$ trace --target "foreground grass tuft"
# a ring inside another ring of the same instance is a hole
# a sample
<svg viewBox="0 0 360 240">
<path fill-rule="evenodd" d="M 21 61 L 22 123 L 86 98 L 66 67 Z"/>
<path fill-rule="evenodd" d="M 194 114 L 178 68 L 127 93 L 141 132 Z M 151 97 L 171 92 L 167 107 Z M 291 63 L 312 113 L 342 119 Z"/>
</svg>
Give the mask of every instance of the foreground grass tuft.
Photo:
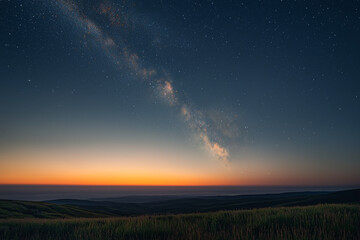
<svg viewBox="0 0 360 240">
<path fill-rule="evenodd" d="M 86 219 L 55 219 L 51 220 L 39 219 L 26 219 L 0 220 L 0 239 L 32 239 L 118 239 L 202 239 L 206 240 L 215 239 L 360 239 L 360 205 L 336 205 L 321 205 L 305 207 L 287 207 L 232 211 L 223 211 L 210 213 L 130 217 Z"/>
</svg>

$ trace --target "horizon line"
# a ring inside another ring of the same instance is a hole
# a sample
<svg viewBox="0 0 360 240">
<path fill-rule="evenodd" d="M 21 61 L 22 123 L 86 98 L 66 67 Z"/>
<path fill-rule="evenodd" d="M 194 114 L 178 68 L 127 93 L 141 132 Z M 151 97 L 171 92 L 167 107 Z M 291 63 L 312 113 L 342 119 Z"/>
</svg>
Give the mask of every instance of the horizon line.
<svg viewBox="0 0 360 240">
<path fill-rule="evenodd" d="M 147 184 L 141 185 L 142 184 L 136 185 L 138 184 L 129 185 L 113 184 L 115 185 L 109 184 L 42 184 L 12 183 L 0 183 L 0 186 L 67 186 L 72 187 L 70 186 L 79 187 L 360 187 L 360 184 L 355 184 L 323 185 L 311 185 L 307 184 L 303 185 L 300 184 L 296 185 L 161 185 L 157 184 L 153 185 L 145 185 Z"/>
</svg>

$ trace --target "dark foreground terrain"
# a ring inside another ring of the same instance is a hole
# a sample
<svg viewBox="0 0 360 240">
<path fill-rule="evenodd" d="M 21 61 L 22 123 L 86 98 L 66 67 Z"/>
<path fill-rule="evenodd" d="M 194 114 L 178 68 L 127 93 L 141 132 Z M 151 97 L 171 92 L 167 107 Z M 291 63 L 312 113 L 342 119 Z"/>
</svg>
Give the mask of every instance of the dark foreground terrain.
<svg viewBox="0 0 360 240">
<path fill-rule="evenodd" d="M 208 213 L 169 215 L 107 218 L 39 219 L 24 219 L 0 220 L 0 239 L 22 240 L 39 239 L 118 239 L 199 239 L 209 240 L 214 239 L 360 239 L 360 205 L 329 204 L 323 205 L 300 207 L 285 207 L 230 211 L 223 211 Z"/>
<path fill-rule="evenodd" d="M 324 192 L 311 192 L 234 196 L 190 197 L 170 197 L 157 196 L 133 197 L 93 200 L 82 200 L 66 199 L 41 202 L 6 200 L 0 200 L 0 239 L 30 239 L 129 239 L 226 239 L 360 239 L 360 189 L 328 193 Z"/>
<path fill-rule="evenodd" d="M 321 204 L 360 204 L 360 189 L 325 193 L 327 192 L 307 192 L 272 194 L 225 196 L 193 197 L 187 197 L 141 196 L 92 200 L 61 199 L 44 202 L 18 201 L 10 200 L 0 200 L 0 218 L 65 218 L 78 217 L 85 218 L 131 216 L 169 214 L 173 214 L 211 212 L 225 210 L 235 210 L 274 207 L 305 206 Z"/>
<path fill-rule="evenodd" d="M 114 216 L 131 216 L 149 214 L 162 214 L 208 212 L 224 210 L 234 210 L 273 207 L 288 206 L 306 206 L 320 204 L 345 203 L 360 203 L 360 189 L 350 190 L 326 193 L 322 192 L 305 192 L 274 194 L 246 195 L 228 196 L 192 197 L 184 197 L 166 200 L 158 199 L 156 196 L 149 200 L 142 202 L 129 202 L 133 199 L 127 199 L 128 203 L 121 199 L 108 199 L 95 201 L 77 200 L 68 199 L 48 201 L 48 202 L 66 206 L 72 206 L 86 209 L 86 210 Z"/>
</svg>

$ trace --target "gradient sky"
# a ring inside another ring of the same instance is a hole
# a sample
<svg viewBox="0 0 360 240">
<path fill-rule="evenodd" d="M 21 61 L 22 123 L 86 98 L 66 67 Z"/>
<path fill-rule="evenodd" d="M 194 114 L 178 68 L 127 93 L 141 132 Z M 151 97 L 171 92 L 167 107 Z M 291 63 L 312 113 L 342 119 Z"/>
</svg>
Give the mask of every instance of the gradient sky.
<svg viewBox="0 0 360 240">
<path fill-rule="evenodd" d="M 360 185 L 360 1 L 243 1 L 89 0 L 48 0 L 38 1 L 2 0 L 0 7 L 0 184 L 73 184 L 96 185 Z"/>
</svg>

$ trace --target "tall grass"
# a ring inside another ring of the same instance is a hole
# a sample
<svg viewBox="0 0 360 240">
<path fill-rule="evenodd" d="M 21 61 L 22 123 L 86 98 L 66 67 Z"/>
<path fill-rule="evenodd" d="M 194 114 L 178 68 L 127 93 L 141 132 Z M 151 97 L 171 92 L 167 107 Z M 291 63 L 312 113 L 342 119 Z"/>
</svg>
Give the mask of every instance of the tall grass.
<svg viewBox="0 0 360 240">
<path fill-rule="evenodd" d="M 206 240 L 215 239 L 360 239 L 360 205 L 318 205 L 306 207 L 287 207 L 232 211 L 223 211 L 211 213 L 132 217 L 85 219 L 70 219 L 48 220 L 40 219 L 0 220 L 0 239 L 55 239 L 159 239 L 202 239 Z"/>
</svg>

